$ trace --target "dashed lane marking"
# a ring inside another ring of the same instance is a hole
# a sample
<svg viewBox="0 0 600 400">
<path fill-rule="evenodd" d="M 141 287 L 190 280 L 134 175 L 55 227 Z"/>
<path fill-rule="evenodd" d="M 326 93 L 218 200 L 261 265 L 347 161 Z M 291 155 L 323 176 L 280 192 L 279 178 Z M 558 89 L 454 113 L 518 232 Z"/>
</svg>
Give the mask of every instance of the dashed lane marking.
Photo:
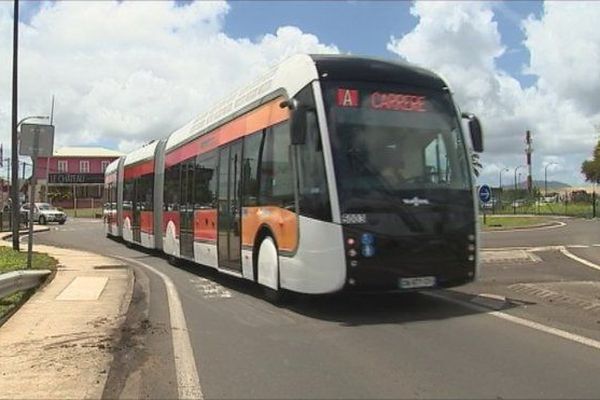
<svg viewBox="0 0 600 400">
<path fill-rule="evenodd" d="M 588 248 L 591 246 L 587 245 L 567 245 L 564 247 L 571 248 Z"/>
<path fill-rule="evenodd" d="M 579 308 L 587 311 L 596 312 L 600 312 L 600 302 L 585 299 L 565 293 L 552 290 L 547 287 L 543 284 L 523 283 L 509 285 L 508 288 L 516 292 L 525 294 L 541 298 L 544 300 L 556 303 L 560 303 Z M 595 284 L 595 282 L 581 282 L 581 284 Z"/>
<path fill-rule="evenodd" d="M 562 254 L 584 265 L 589 267 L 600 271 L 600 266 L 589 261 L 585 259 L 575 255 L 567 250 L 564 246 L 558 250 L 562 253 Z"/>
<path fill-rule="evenodd" d="M 518 317 L 499 311 L 492 311 L 488 308 L 451 297 L 440 292 L 421 292 L 424 294 L 439 299 L 448 301 L 482 313 L 489 315 L 526 327 L 568 340 L 600 351 L 600 341 L 599 341 L 556 328 L 550 327 L 537 322 Z"/>
<path fill-rule="evenodd" d="M 169 277 L 148 264 L 130 258 L 114 256 L 124 261 L 138 265 L 149 270 L 160 277 L 164 282 L 167 292 L 173 348 L 179 399 L 203 399 L 203 395 L 200 384 L 194 355 L 181 302 L 175 285 Z"/>
</svg>

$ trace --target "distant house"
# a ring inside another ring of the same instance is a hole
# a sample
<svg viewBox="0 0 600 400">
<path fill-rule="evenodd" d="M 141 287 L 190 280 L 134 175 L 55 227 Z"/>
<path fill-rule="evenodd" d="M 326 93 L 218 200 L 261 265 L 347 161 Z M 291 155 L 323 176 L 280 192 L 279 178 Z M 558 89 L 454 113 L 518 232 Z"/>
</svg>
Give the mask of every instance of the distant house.
<svg viewBox="0 0 600 400">
<path fill-rule="evenodd" d="M 123 155 L 123 153 L 117 151 L 99 147 L 64 147 L 55 150 L 52 157 L 38 157 L 35 174 L 37 181 L 35 201 L 47 201 L 64 208 L 86 208 L 94 206 L 100 206 L 104 193 L 104 172 L 109 163 Z"/>
</svg>

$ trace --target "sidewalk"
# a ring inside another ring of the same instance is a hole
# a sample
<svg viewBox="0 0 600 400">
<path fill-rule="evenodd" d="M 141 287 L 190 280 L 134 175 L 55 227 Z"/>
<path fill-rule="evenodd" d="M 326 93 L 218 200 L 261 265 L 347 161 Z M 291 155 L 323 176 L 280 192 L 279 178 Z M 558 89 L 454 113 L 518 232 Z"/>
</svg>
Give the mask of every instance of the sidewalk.
<svg viewBox="0 0 600 400">
<path fill-rule="evenodd" d="M 119 261 L 91 253 L 34 244 L 34 251 L 47 253 L 59 261 L 56 275 L 53 280 L 34 294 L 0 329 L 0 398 L 76 399 L 101 397 L 112 360 L 111 348 L 117 338 L 115 334 L 123 322 L 130 302 L 134 283 L 133 272 Z M 1 240 L 0 245 L 8 247 L 11 243 Z M 27 246 L 27 240 L 23 239 L 21 246 Z"/>
</svg>

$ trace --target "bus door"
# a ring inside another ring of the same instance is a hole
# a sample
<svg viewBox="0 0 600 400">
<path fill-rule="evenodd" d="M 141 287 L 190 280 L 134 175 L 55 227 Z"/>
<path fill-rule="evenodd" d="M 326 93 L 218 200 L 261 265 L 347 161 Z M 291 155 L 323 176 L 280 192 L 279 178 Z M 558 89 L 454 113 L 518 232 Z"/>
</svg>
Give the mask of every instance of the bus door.
<svg viewBox="0 0 600 400">
<path fill-rule="evenodd" d="M 227 147 L 220 150 L 219 157 L 218 206 L 218 257 L 219 267 L 241 272 L 241 189 L 242 141 L 240 140 Z"/>
<path fill-rule="evenodd" d="M 138 191 L 140 191 L 139 184 L 139 178 L 135 178 L 133 181 L 132 196 L 132 227 L 133 241 L 137 243 L 141 243 L 141 227 L 140 229 L 141 221 L 141 214 L 139 198 Z"/>
<path fill-rule="evenodd" d="M 193 197 L 194 189 L 193 187 L 194 183 L 195 157 L 182 163 L 181 168 L 181 191 L 180 214 L 180 256 L 186 258 L 194 260 L 194 201 Z"/>
</svg>

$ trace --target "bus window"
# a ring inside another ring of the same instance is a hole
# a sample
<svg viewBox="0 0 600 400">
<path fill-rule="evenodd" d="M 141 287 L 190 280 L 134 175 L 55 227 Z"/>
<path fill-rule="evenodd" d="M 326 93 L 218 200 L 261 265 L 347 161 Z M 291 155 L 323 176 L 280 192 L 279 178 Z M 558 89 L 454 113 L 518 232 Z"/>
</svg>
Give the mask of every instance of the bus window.
<svg viewBox="0 0 600 400">
<path fill-rule="evenodd" d="M 267 129 L 261 163 L 261 167 L 259 191 L 259 199 L 260 205 L 275 205 L 290 209 L 294 209 L 295 206 L 293 184 L 292 166 L 290 154 L 290 139 L 289 124 L 287 121 Z"/>
<path fill-rule="evenodd" d="M 179 209 L 180 168 L 180 164 L 177 164 L 170 167 L 166 168 L 165 172 L 164 195 L 164 211 L 178 211 Z"/>
<path fill-rule="evenodd" d="M 216 208 L 216 185 L 217 181 L 216 170 L 216 160 L 217 162 L 216 152 L 212 152 L 201 155 L 196 158 L 195 169 L 195 186 L 194 203 L 196 209 Z"/>
<path fill-rule="evenodd" d="M 259 181 L 260 177 L 259 172 L 259 168 L 263 145 L 264 131 L 260 131 L 244 138 L 243 162 L 242 171 L 242 186 L 243 184 L 242 195 L 243 206 L 258 206 Z"/>
<path fill-rule="evenodd" d="M 301 104 L 306 105 L 309 110 L 307 114 L 307 126 L 306 139 L 304 144 L 295 146 L 298 170 L 298 183 L 299 211 L 300 215 L 309 217 L 324 221 L 331 221 L 331 210 L 329 198 L 328 187 L 323 154 L 323 149 L 320 131 L 318 125 L 316 113 L 314 110 L 314 99 L 311 84 L 302 89 L 296 97 Z"/>
</svg>

